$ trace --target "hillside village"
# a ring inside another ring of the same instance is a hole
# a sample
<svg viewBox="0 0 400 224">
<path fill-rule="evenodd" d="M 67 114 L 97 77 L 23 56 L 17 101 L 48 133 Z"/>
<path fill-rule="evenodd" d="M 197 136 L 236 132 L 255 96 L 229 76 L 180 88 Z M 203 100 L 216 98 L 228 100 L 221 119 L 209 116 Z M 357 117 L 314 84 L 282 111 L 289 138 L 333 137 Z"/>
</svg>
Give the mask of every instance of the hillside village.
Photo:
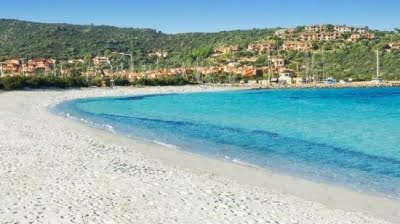
<svg viewBox="0 0 400 224">
<path fill-rule="evenodd" d="M 356 43 L 360 41 L 373 41 L 376 37 L 375 33 L 367 27 L 357 27 L 342 25 L 322 25 L 312 25 L 294 28 L 276 29 L 274 35 L 249 43 L 245 47 L 238 44 L 222 44 L 215 46 L 206 58 L 196 58 L 196 62 L 188 66 L 183 66 L 171 68 L 159 66 L 159 61 L 170 57 L 170 52 L 161 49 L 147 52 L 147 57 L 153 59 L 156 63 L 138 65 L 134 63 L 134 57 L 126 52 L 112 52 L 112 54 L 119 54 L 127 59 L 125 65 L 114 63 L 110 55 L 98 55 L 91 58 L 72 58 L 66 61 L 59 61 L 55 58 L 35 58 L 27 60 L 21 57 L 11 58 L 0 63 L 0 76 L 16 76 L 53 75 L 62 76 L 81 75 L 87 77 L 103 76 L 108 77 L 118 77 L 130 80 L 151 79 L 174 77 L 191 77 L 197 82 L 211 81 L 216 82 L 246 82 L 250 80 L 261 80 L 271 83 L 294 84 L 318 82 L 336 74 L 328 74 L 323 71 L 325 64 L 319 65 L 319 71 L 314 64 L 314 55 L 335 50 L 335 43 Z M 383 47 L 387 53 L 400 51 L 400 42 L 388 42 Z M 298 52 L 303 53 L 307 58 L 303 59 L 301 63 L 291 60 L 286 56 Z M 333 43 L 331 49 L 320 49 L 320 42 Z"/>
</svg>

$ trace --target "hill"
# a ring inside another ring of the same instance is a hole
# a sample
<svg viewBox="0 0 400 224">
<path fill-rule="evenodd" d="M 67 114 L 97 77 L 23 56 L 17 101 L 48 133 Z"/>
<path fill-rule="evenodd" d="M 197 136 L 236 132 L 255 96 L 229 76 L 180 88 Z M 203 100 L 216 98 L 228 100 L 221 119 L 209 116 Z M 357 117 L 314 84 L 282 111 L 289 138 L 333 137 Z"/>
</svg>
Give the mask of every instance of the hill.
<svg viewBox="0 0 400 224">
<path fill-rule="evenodd" d="M 199 33 L 167 34 L 150 29 L 123 28 L 108 26 L 58 24 L 50 24 L 4 19 L 0 19 L 0 61 L 15 57 L 21 57 L 27 60 L 34 58 L 54 58 L 60 61 L 64 61 L 74 58 L 89 58 L 99 55 L 109 56 L 116 67 L 123 63 L 123 67 L 128 67 L 127 59 L 111 53 L 116 52 L 133 53 L 135 68 L 142 68 L 157 65 L 161 67 L 176 67 L 193 65 L 201 63 L 206 65 L 223 64 L 234 62 L 244 65 L 265 66 L 267 59 L 266 52 L 249 52 L 246 47 L 251 43 L 263 40 L 270 40 L 277 44 L 277 49 L 270 52 L 271 56 L 284 57 L 288 67 L 297 70 L 300 75 L 304 75 L 310 72 L 310 68 L 315 73 L 335 76 L 339 79 L 350 78 L 357 80 L 369 80 L 374 73 L 375 69 L 375 50 L 380 49 L 382 72 L 385 79 L 395 80 L 400 78 L 400 51 L 388 51 L 388 44 L 394 42 L 400 42 L 400 33 L 385 31 L 371 31 L 376 37 L 372 40 L 363 40 L 350 42 L 345 39 L 340 39 L 333 41 L 313 41 L 313 53 L 298 51 L 285 51 L 281 49 L 285 39 L 274 34 L 277 29 L 262 29 L 227 31 L 214 33 Z M 231 52 L 215 57 L 214 51 L 219 45 L 235 45 L 240 47 L 239 51 Z M 168 57 L 154 57 L 153 52 L 168 52 Z M 299 30 L 305 27 L 298 27 Z"/>
<path fill-rule="evenodd" d="M 21 56 L 25 58 L 45 57 L 52 57 L 62 60 L 83 57 L 87 55 L 106 55 L 111 52 L 134 52 L 136 63 L 145 62 L 149 63 L 146 56 L 149 52 L 162 51 L 169 52 L 171 56 L 177 60 L 182 60 L 185 56 L 189 56 L 195 51 L 222 43 L 238 43 L 245 44 L 249 41 L 258 39 L 264 36 L 272 33 L 272 31 L 267 29 L 263 30 L 237 31 L 214 33 L 193 33 L 169 35 L 150 29 L 120 28 L 109 26 L 78 25 L 62 24 L 52 24 L 38 23 L 14 20 L 0 19 L 0 59 L 5 59 L 16 56 Z"/>
</svg>

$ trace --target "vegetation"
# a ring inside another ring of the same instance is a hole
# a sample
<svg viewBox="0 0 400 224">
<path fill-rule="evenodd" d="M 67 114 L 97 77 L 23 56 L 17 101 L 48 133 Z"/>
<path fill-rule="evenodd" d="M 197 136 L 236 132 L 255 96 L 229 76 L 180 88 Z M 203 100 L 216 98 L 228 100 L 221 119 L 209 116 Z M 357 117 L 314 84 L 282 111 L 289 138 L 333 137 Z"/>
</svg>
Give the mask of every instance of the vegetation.
<svg viewBox="0 0 400 224">
<path fill-rule="evenodd" d="M 92 79 L 86 79 L 83 77 L 76 77 L 70 76 L 66 77 L 52 76 L 6 76 L 4 77 L 0 77 L 0 90 L 19 90 L 28 88 L 32 89 L 43 88 L 74 88 L 94 86 L 100 87 L 104 84 L 109 86 L 110 82 L 110 78 L 103 78 L 99 77 Z M 155 79 L 143 79 L 132 82 L 126 79 L 118 78 L 114 80 L 115 85 L 122 86 L 139 85 L 158 86 L 177 85 L 181 85 L 192 84 L 192 83 L 183 78 Z"/>
<path fill-rule="evenodd" d="M 159 61 L 160 67 L 177 67 L 190 64 L 195 63 L 197 57 L 208 57 L 215 46 L 225 43 L 232 43 L 244 46 L 248 43 L 273 34 L 273 30 L 267 29 L 260 30 L 256 29 L 247 31 L 236 31 L 213 33 L 191 33 L 170 35 L 151 29 L 120 28 L 108 26 L 53 24 L 38 23 L 4 19 L 0 19 L 0 61 L 15 56 L 22 56 L 26 59 L 41 57 L 46 58 L 54 57 L 58 60 L 65 60 L 73 58 L 90 58 L 97 55 L 103 55 L 111 57 L 118 66 L 122 61 L 128 67 L 128 58 L 120 55 L 112 54 L 112 52 L 118 52 L 133 53 L 135 60 L 135 67 L 139 68 L 146 64 L 156 64 L 156 58 L 146 56 L 151 52 L 161 51 L 169 52 L 169 57 L 164 60 Z"/>
<path fill-rule="evenodd" d="M 89 84 L 84 78 L 80 77 L 61 77 L 39 76 L 33 76 L 29 77 L 19 76 L 8 76 L 0 78 L 0 89 L 9 90 L 14 90 L 28 88 L 37 88 L 56 87 L 61 88 L 82 87 L 87 87 Z"/>
<path fill-rule="evenodd" d="M 375 75 L 376 69 L 376 50 L 380 50 L 380 60 L 381 74 L 385 80 L 400 80 L 400 51 L 386 51 L 385 43 L 389 42 L 390 40 L 382 38 L 383 39 L 371 41 L 363 40 L 356 43 L 351 43 L 343 41 L 336 42 L 335 44 L 324 42 L 317 43 L 319 51 L 313 52 L 314 56 L 310 53 L 294 52 L 282 52 L 283 57 L 289 61 L 289 66 L 297 71 L 297 65 L 300 65 L 299 72 L 301 77 L 311 72 L 313 68 L 313 73 L 320 77 L 325 76 L 333 76 L 337 79 L 343 79 L 352 78 L 353 80 L 362 81 L 371 80 L 371 77 Z M 307 65 L 309 69 L 303 67 Z M 314 57 L 314 63 L 312 59 Z"/>
<path fill-rule="evenodd" d="M 129 69 L 129 57 L 112 53 L 116 52 L 133 53 L 135 70 L 158 67 L 167 68 L 186 66 L 222 64 L 232 62 L 238 62 L 243 65 L 266 66 L 267 55 L 245 51 L 248 44 L 264 39 L 271 39 L 282 45 L 283 40 L 273 35 L 276 29 L 259 29 L 228 31 L 213 33 L 199 33 L 167 34 L 151 29 L 120 28 L 108 26 L 56 24 L 49 24 L 1 19 L 0 24 L 0 61 L 17 56 L 22 57 L 26 60 L 34 58 L 53 58 L 62 63 L 69 59 L 81 58 L 86 61 L 79 68 L 75 68 L 70 71 L 72 77 L 83 72 L 89 63 L 91 58 L 97 55 L 106 56 L 110 58 L 114 69 L 118 68 Z M 321 76 L 333 76 L 338 79 L 353 78 L 353 80 L 370 80 L 374 74 L 376 65 L 375 56 L 375 50 L 379 49 L 381 53 L 381 72 L 384 79 L 391 80 L 400 79 L 400 51 L 387 51 L 387 44 L 391 42 L 400 42 L 400 33 L 397 28 L 396 31 L 373 31 L 377 39 L 370 41 L 364 40 L 357 42 L 349 42 L 345 40 L 315 42 L 315 49 L 314 56 L 310 53 L 299 52 L 273 51 L 271 55 L 280 55 L 286 59 L 289 67 L 296 70 L 300 76 L 306 76 L 311 70 Z M 219 57 L 212 57 L 213 51 L 218 45 L 237 44 L 244 49 L 239 52 L 223 55 Z M 168 56 L 160 58 L 147 56 L 149 53 L 157 51 L 168 52 Z M 147 80 L 141 84 L 156 84 L 158 83 Z M 159 80 L 162 84 L 171 82 L 168 80 Z M 255 60 L 240 60 L 247 58 L 255 58 Z M 115 81 L 119 84 L 128 84 L 124 82 Z M 63 67 L 67 68 L 68 64 L 64 62 Z M 297 27 L 297 30 L 301 30 L 305 27 Z"/>
</svg>

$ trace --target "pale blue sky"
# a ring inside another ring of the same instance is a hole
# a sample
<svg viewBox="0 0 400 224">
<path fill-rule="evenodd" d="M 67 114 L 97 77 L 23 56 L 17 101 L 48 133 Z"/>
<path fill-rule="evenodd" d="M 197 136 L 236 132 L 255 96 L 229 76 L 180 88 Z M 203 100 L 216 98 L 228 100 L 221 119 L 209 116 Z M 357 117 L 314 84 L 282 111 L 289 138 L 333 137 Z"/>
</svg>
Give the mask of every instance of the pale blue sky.
<svg viewBox="0 0 400 224">
<path fill-rule="evenodd" d="M 0 17 L 51 23 L 60 22 L 78 24 L 98 24 L 128 27 L 153 28 L 167 33 L 217 31 L 224 30 L 294 26 L 298 25 L 320 23 L 347 24 L 363 26 L 368 26 L 372 28 L 390 30 L 400 26 L 400 0 L 283 0 L 156 0 L 115 0 L 111 1 L 101 0 L 43 0 L 39 1 L 23 0 L 13 0 L 1 2 Z"/>
</svg>

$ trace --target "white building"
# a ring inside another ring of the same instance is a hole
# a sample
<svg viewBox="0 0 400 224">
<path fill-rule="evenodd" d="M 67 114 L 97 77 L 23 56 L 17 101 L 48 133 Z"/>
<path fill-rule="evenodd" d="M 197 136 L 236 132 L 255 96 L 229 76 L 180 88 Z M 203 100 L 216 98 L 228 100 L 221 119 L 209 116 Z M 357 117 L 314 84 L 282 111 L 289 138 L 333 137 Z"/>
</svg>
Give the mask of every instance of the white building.
<svg viewBox="0 0 400 224">
<path fill-rule="evenodd" d="M 278 82 L 282 84 L 292 84 L 293 82 L 294 74 L 293 70 L 288 69 L 284 69 L 279 72 Z"/>
<path fill-rule="evenodd" d="M 352 27 L 343 25 L 336 25 L 338 26 L 334 26 L 334 31 L 340 33 L 340 34 L 347 33 L 351 33 L 352 31 Z"/>
<path fill-rule="evenodd" d="M 328 26 L 326 25 L 308 25 L 310 26 L 305 26 L 305 28 L 304 28 L 306 32 L 323 32 L 328 31 Z"/>
</svg>

